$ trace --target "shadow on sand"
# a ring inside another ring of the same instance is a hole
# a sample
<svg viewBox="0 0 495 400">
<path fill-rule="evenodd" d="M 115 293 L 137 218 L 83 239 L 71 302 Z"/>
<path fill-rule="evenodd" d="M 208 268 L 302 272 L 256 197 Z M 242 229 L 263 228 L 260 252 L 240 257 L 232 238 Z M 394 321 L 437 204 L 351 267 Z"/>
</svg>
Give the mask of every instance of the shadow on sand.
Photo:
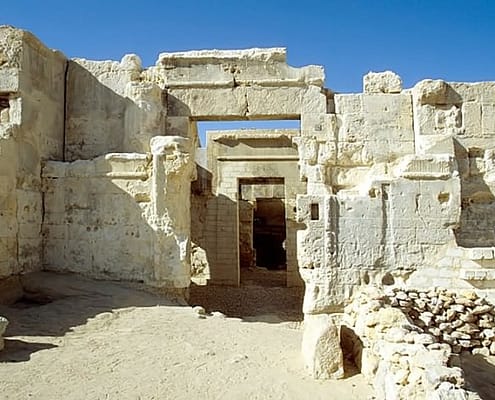
<svg viewBox="0 0 495 400">
<path fill-rule="evenodd" d="M 495 357 L 491 357 L 488 359 L 481 355 L 475 355 L 467 354 L 461 356 L 461 367 L 464 373 L 467 389 L 476 392 L 482 400 L 491 400 L 495 399 Z"/>
<path fill-rule="evenodd" d="M 0 305 L 0 314 L 9 320 L 9 324 L 5 333 L 5 348 L 0 354 L 0 362 L 12 362 L 27 361 L 32 353 L 57 346 L 40 342 L 24 341 L 26 336 L 38 339 L 43 336 L 60 337 L 71 331 L 76 327 L 84 324 L 90 319 L 104 312 L 109 312 L 128 307 L 148 307 L 160 305 L 173 306 L 186 305 L 180 302 L 124 284 L 105 281 L 96 281 L 73 274 L 61 274 L 46 272 L 36 272 L 22 277 L 22 283 L 24 294 L 16 303 L 9 305 Z"/>
</svg>

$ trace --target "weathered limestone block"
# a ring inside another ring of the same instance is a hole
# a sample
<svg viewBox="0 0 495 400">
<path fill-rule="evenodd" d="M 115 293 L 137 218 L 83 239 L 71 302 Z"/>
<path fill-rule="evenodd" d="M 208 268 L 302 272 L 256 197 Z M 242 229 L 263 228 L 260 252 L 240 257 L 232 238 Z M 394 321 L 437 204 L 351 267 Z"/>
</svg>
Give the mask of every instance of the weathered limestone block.
<svg viewBox="0 0 495 400">
<path fill-rule="evenodd" d="M 19 77 L 20 73 L 19 69 L 15 68 L 9 68 L 0 66 L 0 92 L 7 93 L 14 93 L 19 91 Z"/>
<path fill-rule="evenodd" d="M 337 116 L 338 135 L 336 139 L 337 155 L 336 164 L 355 167 L 370 166 L 377 163 L 393 161 L 399 157 L 414 152 L 414 137 L 412 113 L 412 104 L 410 94 L 382 94 L 344 95 L 335 95 L 335 105 Z"/>
<path fill-rule="evenodd" d="M 249 86 L 238 86 L 231 88 L 168 88 L 167 109 L 167 116 L 191 116 L 199 119 L 226 118 L 252 118 L 256 119 L 265 118 L 275 119 L 280 118 L 297 118 L 304 112 L 319 113 L 326 113 L 326 96 L 318 86 L 301 87 L 277 87 Z"/>
<path fill-rule="evenodd" d="M 191 270 L 190 263 L 190 183 L 194 176 L 194 170 L 192 142 L 189 138 L 174 136 L 156 136 L 151 139 L 150 145 L 153 156 L 153 168 L 151 188 L 151 194 L 152 212 L 148 219 L 149 224 L 155 232 L 153 239 L 153 256 L 154 276 L 153 285 L 175 288 L 185 288 L 189 286 Z"/>
<path fill-rule="evenodd" d="M 325 170 L 327 166 L 336 164 L 337 148 L 336 140 L 337 130 L 337 120 L 335 114 L 308 114 L 304 113 L 301 118 L 301 136 L 294 137 L 293 141 L 297 146 L 299 154 L 300 176 L 301 179 L 308 179 L 310 183 L 322 182 L 326 182 L 327 179 Z M 311 168 L 317 164 L 320 166 L 316 168 Z M 319 175 L 323 172 L 319 178 L 315 175 Z"/>
<path fill-rule="evenodd" d="M 298 256 L 300 268 L 305 270 L 324 269 L 327 265 L 332 263 L 333 255 L 335 252 L 335 238 L 331 231 L 331 224 L 336 221 L 330 219 L 335 210 L 334 199 L 328 196 L 304 196 L 298 195 L 297 200 L 297 220 L 306 224 L 307 229 L 297 231 L 298 247 L 304 251 L 299 252 Z"/>
<path fill-rule="evenodd" d="M 5 317 L 0 316 L 0 349 L 1 351 L 4 347 L 4 343 L 3 334 L 4 334 L 9 322 Z"/>
<path fill-rule="evenodd" d="M 302 345 L 302 353 L 306 367 L 314 378 L 319 379 L 338 379 L 343 378 L 344 374 L 343 361 L 343 355 L 340 343 L 340 325 L 336 321 L 334 316 L 326 314 L 320 314 L 316 315 L 305 315 L 304 330 Z"/>
<path fill-rule="evenodd" d="M 455 83 L 453 86 L 446 82 L 440 79 L 435 80 L 429 79 L 424 79 L 416 84 L 412 90 L 413 98 L 422 105 L 427 104 L 434 106 L 437 105 L 458 104 L 462 103 L 463 100 L 457 90 Z M 469 102 L 469 96 L 465 99 Z"/>
<path fill-rule="evenodd" d="M 399 164 L 396 169 L 396 175 L 410 179 L 424 180 L 439 179 L 448 179 L 454 175 L 456 166 L 453 158 L 450 155 L 445 154 L 441 155 L 431 155 L 425 156 L 409 155 L 401 159 Z"/>
<path fill-rule="evenodd" d="M 362 104 L 363 94 L 334 94 L 335 112 L 337 114 L 343 115 L 350 114 L 348 115 L 358 114 L 362 113 Z"/>
<path fill-rule="evenodd" d="M 165 110 L 162 97 L 163 95 L 162 91 L 157 84 L 146 82 L 137 82 L 131 81 L 126 86 L 125 90 L 127 97 L 133 100 L 135 106 L 129 106 L 126 108 L 125 121 L 125 130 L 126 140 L 124 140 L 123 151 L 128 152 L 139 152 L 144 153 L 149 151 L 149 141 L 152 136 L 163 134 L 165 133 Z"/>
<path fill-rule="evenodd" d="M 464 138 L 467 131 L 469 136 L 473 134 L 473 130 L 476 131 L 475 135 L 479 135 L 481 128 L 481 108 L 475 103 L 462 103 L 470 99 L 468 95 L 464 98 L 452 85 L 440 80 L 424 80 L 416 84 L 412 91 L 414 114 L 414 127 L 416 138 L 416 154 L 449 154 L 454 155 L 452 137 Z"/>
<path fill-rule="evenodd" d="M 148 142 L 150 137 L 164 133 L 164 117 L 165 109 L 162 96 L 162 90 L 157 83 L 141 80 L 142 65 L 139 57 L 133 54 L 127 54 L 119 61 L 94 61 L 79 59 L 69 61 L 67 73 L 67 108 L 66 157 L 70 160 L 92 158 L 110 152 L 124 151 L 129 152 L 137 151 L 144 152 L 149 151 Z M 88 98 L 97 99 L 97 101 L 87 102 Z"/>
<path fill-rule="evenodd" d="M 319 142 L 333 141 L 336 140 L 337 128 L 337 119 L 335 114 L 305 113 L 301 115 L 301 136 L 305 136 L 313 138 Z"/>
<path fill-rule="evenodd" d="M 23 51 L 23 41 L 26 34 L 30 34 L 26 32 L 7 25 L 2 25 L 0 28 L 0 68 L 3 69 L 9 68 L 18 69 L 21 67 Z"/>
<path fill-rule="evenodd" d="M 286 48 L 268 48 L 260 49 L 254 48 L 245 50 L 209 50 L 167 53 L 160 53 L 155 66 L 146 71 L 146 75 L 152 79 L 162 81 L 164 86 L 171 87 L 184 87 L 217 86 L 232 87 L 238 85 L 288 86 L 298 86 L 311 85 L 322 86 L 324 79 L 323 69 L 318 66 L 306 66 L 299 69 L 286 65 Z"/>
<path fill-rule="evenodd" d="M 400 93 L 402 90 L 402 80 L 398 75 L 391 71 L 386 71 L 382 72 L 370 72 L 363 77 L 363 91 L 366 93 Z"/>
<path fill-rule="evenodd" d="M 435 80 L 427 79 L 419 82 L 414 86 L 413 91 L 413 96 L 422 104 L 436 105 L 437 104 L 448 104 L 448 100 L 447 96 L 448 92 L 448 85 L 445 81 L 441 80 Z"/>
<path fill-rule="evenodd" d="M 119 61 L 97 61 L 80 58 L 73 59 L 73 61 L 89 72 L 94 77 L 100 81 L 100 83 L 104 85 L 119 95 L 124 96 L 125 94 L 127 83 L 131 81 L 138 81 L 140 78 L 142 70 L 142 64 L 139 56 L 132 54 L 127 54 Z"/>
</svg>

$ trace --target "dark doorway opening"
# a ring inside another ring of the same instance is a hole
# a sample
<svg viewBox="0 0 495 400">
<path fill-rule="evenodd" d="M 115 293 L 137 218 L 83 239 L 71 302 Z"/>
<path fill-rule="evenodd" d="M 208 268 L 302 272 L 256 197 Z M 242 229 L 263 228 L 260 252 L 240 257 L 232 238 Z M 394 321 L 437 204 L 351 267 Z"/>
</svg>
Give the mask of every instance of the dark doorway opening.
<svg viewBox="0 0 495 400">
<path fill-rule="evenodd" d="M 285 214 L 285 207 L 283 199 L 273 198 L 257 198 L 253 221 L 253 242 L 256 253 L 256 266 L 271 270 L 282 270 L 286 269 L 286 258 L 285 241 L 286 237 Z"/>
<path fill-rule="evenodd" d="M 285 246 L 286 234 L 286 218 L 284 182 L 283 178 L 251 178 L 249 179 L 241 179 L 239 183 L 239 199 L 238 203 L 239 219 L 239 251 L 240 281 L 242 285 L 273 286 L 287 286 L 287 259 Z"/>
</svg>

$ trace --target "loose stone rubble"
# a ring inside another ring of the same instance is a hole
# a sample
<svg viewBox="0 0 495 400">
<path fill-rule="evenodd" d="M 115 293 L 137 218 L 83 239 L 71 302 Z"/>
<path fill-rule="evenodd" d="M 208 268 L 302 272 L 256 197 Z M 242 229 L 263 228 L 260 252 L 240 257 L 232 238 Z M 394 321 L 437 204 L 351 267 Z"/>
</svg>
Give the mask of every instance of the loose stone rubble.
<svg viewBox="0 0 495 400">
<path fill-rule="evenodd" d="M 430 332 L 433 325 L 430 320 L 429 328 L 424 324 L 416 324 L 417 319 L 412 319 L 397 306 L 391 306 L 399 302 L 405 292 L 398 291 L 391 297 L 376 289 L 372 288 L 360 292 L 346 308 L 343 320 L 343 343 L 347 352 L 359 366 L 362 372 L 373 384 L 378 398 L 383 399 L 465 399 L 467 395 L 463 388 L 464 382 L 462 370 L 452 364 L 453 347 L 441 340 Z M 432 299 L 438 298 L 438 291 L 425 292 L 410 291 L 409 294 L 429 294 L 433 297 L 423 297 L 432 309 Z M 458 298 L 462 301 L 467 300 L 464 296 Z M 408 311 L 414 309 L 409 306 Z"/>
<path fill-rule="evenodd" d="M 391 306 L 400 308 L 423 332 L 423 339 L 434 343 L 445 343 L 449 345 L 453 353 L 459 353 L 463 351 L 470 351 L 474 354 L 495 355 L 495 313 L 494 306 L 484 298 L 480 298 L 474 291 L 466 291 L 458 293 L 452 292 L 446 289 L 434 288 L 430 290 L 421 290 L 409 289 L 403 290 L 395 289 L 391 298 Z"/>
<path fill-rule="evenodd" d="M 378 334 L 358 330 L 360 318 L 346 326 L 359 336 L 367 349 L 399 347 L 406 360 L 418 358 L 426 351 L 438 354 L 467 350 L 484 355 L 493 354 L 493 305 L 495 293 L 495 82 L 460 83 L 426 79 L 405 90 L 400 77 L 391 71 L 368 73 L 363 79 L 363 94 L 340 94 L 324 87 L 324 72 L 320 66 L 290 67 L 283 48 L 226 51 L 212 50 L 160 54 L 155 65 L 145 68 L 136 54 L 125 55 L 119 62 L 66 58 L 62 53 L 48 49 L 30 33 L 8 26 L 0 26 L 0 287 L 5 288 L 3 301 L 15 301 L 15 290 L 8 289 L 17 276 L 39 270 L 77 273 L 95 278 L 134 281 L 185 297 L 191 283 L 239 286 L 243 272 L 261 266 L 283 270 L 283 285 L 306 287 L 303 307 L 306 323 L 302 350 L 309 372 L 318 378 L 342 377 L 336 334 L 340 325 L 337 317 L 355 293 L 368 286 L 395 288 L 388 311 L 373 310 L 372 315 L 415 321 L 410 330 L 394 323 Z M 381 382 L 408 381 L 404 388 L 386 388 L 388 395 L 406 396 L 419 380 L 425 392 L 461 391 L 461 380 L 440 361 L 437 375 L 449 378 L 418 377 L 417 363 L 406 378 L 395 355 L 380 361 L 375 371 L 367 360 L 362 368 Z M 201 121 L 282 120 L 300 120 L 300 128 L 208 132 L 206 149 L 200 146 L 196 124 Z M 385 378 L 400 366 L 394 379 Z"/>
</svg>

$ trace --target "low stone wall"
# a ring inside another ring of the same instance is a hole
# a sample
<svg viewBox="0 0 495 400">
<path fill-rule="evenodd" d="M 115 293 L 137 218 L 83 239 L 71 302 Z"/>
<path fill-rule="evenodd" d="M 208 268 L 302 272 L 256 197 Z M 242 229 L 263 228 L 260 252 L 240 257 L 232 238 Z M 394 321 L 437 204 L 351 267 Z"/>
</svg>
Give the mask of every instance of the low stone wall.
<svg viewBox="0 0 495 400">
<path fill-rule="evenodd" d="M 390 304 L 395 303 L 396 296 L 388 296 L 377 289 L 368 289 L 357 294 L 345 310 L 343 318 L 342 345 L 344 352 L 352 357 L 365 377 L 373 384 L 378 399 L 464 399 L 466 395 L 462 370 L 457 367 L 452 367 L 450 363 L 452 351 L 448 344 L 439 342 L 437 338 L 414 323 L 404 311 Z"/>
<path fill-rule="evenodd" d="M 379 290 L 368 289 L 357 294 L 351 303 L 346 307 L 343 322 L 342 344 L 344 352 L 351 355 L 365 377 L 373 384 L 378 399 L 465 399 L 463 370 L 449 365 L 452 352 L 448 344 L 438 342 L 432 334 L 425 333 L 424 329 L 416 325 L 401 309 L 391 306 L 391 298 Z"/>
</svg>

